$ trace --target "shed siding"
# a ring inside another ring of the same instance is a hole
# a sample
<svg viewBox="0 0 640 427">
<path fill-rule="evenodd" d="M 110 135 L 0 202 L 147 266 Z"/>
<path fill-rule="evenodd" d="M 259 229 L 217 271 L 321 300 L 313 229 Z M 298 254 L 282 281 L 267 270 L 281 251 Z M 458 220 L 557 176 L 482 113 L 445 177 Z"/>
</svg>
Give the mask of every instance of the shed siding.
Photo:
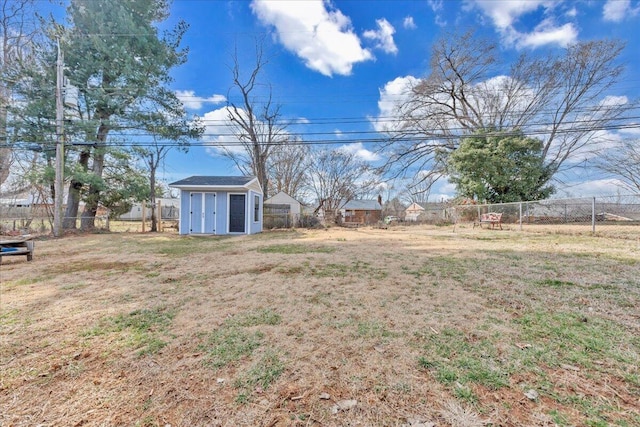
<svg viewBox="0 0 640 427">
<path fill-rule="evenodd" d="M 249 228 L 249 233 L 252 234 L 261 232 L 263 227 L 263 197 L 262 193 L 250 190 L 248 193 L 248 206 Z M 255 197 L 258 197 L 259 204 L 258 221 L 254 221 L 255 210 Z"/>
<path fill-rule="evenodd" d="M 234 189 L 203 185 L 192 187 L 180 188 L 180 208 L 179 231 L 180 235 L 195 234 L 216 234 L 220 235 L 229 234 L 229 194 L 241 194 L 245 196 L 245 233 L 252 234 L 262 232 L 263 222 L 263 195 L 258 182 L 245 189 Z M 198 199 L 193 205 L 198 212 L 192 211 L 192 192 Z M 258 211 L 255 210 L 256 196 L 258 201 Z M 192 219 L 195 226 L 192 227 Z"/>
</svg>

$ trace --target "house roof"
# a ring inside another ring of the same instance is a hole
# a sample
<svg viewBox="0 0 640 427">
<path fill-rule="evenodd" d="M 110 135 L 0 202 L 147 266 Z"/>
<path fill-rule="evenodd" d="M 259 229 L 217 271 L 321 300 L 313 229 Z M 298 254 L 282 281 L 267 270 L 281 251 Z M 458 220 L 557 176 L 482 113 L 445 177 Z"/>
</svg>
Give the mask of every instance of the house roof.
<svg viewBox="0 0 640 427">
<path fill-rule="evenodd" d="M 254 176 L 192 176 L 172 183 L 168 186 L 175 187 L 211 186 L 232 187 L 245 187 L 252 181 L 258 179 Z"/>
<path fill-rule="evenodd" d="M 344 205 L 341 209 L 352 210 L 382 210 L 381 206 L 377 200 L 351 200 Z"/>
<path fill-rule="evenodd" d="M 270 203 L 274 203 L 301 204 L 300 202 L 292 197 L 286 193 L 282 191 L 280 191 L 275 195 L 265 200 L 265 203 L 269 204 Z"/>
</svg>

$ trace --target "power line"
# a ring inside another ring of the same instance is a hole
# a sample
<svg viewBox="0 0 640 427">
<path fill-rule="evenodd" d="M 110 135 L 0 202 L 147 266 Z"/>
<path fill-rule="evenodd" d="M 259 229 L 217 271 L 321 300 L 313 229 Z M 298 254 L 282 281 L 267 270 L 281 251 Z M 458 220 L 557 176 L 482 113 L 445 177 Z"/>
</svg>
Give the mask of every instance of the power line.
<svg viewBox="0 0 640 427">
<path fill-rule="evenodd" d="M 432 143 L 433 148 L 442 145 L 436 141 L 455 140 L 471 135 L 424 135 L 417 132 L 413 135 L 409 136 L 399 133 L 395 136 L 387 136 L 363 138 L 325 139 L 307 139 L 266 142 L 260 142 L 260 144 L 268 146 L 305 145 L 313 146 L 336 145 L 363 144 L 406 143 L 416 144 L 423 143 L 425 147 L 430 146 L 425 143 Z M 238 141 L 218 141 L 206 140 L 192 141 L 187 144 L 171 141 L 151 141 L 139 140 L 132 140 L 112 141 L 107 145 L 117 147 L 153 147 L 157 146 L 172 147 L 182 147 L 186 146 L 197 147 L 244 147 L 245 143 Z M 565 129 L 559 129 L 555 134 L 561 136 L 579 133 L 602 131 L 640 130 L 640 123 L 636 124 L 614 125 L 605 125 L 593 127 L 577 127 Z M 15 148 L 21 148 L 25 150 L 33 150 L 32 145 L 46 146 L 46 144 L 19 142 L 7 144 L 4 146 Z M 525 136 L 538 135 L 544 135 L 549 133 L 549 129 L 539 129 L 525 134 Z M 506 133 L 494 132 L 487 132 L 484 136 L 503 135 Z M 76 145 L 91 146 L 87 142 Z M 72 142 L 67 145 L 74 146 Z M 119 136 L 125 137 L 125 133 Z"/>
</svg>

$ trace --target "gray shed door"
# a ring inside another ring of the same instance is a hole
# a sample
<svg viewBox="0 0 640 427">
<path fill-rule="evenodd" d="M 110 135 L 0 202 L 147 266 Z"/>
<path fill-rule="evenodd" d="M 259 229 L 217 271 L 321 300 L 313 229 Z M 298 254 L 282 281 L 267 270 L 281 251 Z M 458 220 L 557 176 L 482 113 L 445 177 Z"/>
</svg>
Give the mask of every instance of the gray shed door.
<svg viewBox="0 0 640 427">
<path fill-rule="evenodd" d="M 229 233 L 245 233 L 246 211 L 246 195 L 242 194 L 231 194 L 229 197 Z"/>
</svg>

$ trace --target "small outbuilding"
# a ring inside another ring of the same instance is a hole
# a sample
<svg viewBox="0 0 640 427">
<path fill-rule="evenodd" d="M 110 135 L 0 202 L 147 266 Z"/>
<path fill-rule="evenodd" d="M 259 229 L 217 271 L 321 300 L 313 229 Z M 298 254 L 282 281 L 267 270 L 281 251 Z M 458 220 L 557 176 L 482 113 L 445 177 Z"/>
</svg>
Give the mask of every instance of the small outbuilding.
<svg viewBox="0 0 640 427">
<path fill-rule="evenodd" d="M 257 178 L 253 176 L 193 176 L 170 184 L 169 187 L 180 189 L 180 200 L 179 233 L 183 235 L 190 234 L 212 234 L 216 235 L 239 234 L 253 234 L 261 232 L 263 227 L 263 191 Z"/>
<path fill-rule="evenodd" d="M 284 192 L 281 191 L 265 201 L 265 204 L 289 205 L 290 209 L 290 213 L 293 218 L 299 218 L 301 211 L 302 206 L 300 202 Z"/>
</svg>

